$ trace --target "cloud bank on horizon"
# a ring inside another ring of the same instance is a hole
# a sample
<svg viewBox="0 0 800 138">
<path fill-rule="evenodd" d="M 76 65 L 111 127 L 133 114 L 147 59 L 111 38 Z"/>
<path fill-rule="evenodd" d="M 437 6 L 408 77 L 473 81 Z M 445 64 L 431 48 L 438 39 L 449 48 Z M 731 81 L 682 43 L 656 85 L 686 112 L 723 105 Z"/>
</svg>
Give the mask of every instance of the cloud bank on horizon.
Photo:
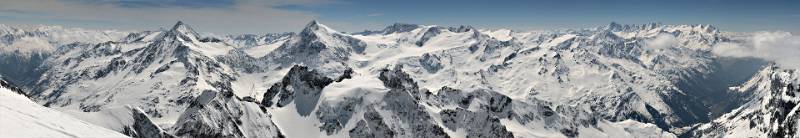
<svg viewBox="0 0 800 138">
<path fill-rule="evenodd" d="M 712 52 L 720 56 L 731 57 L 752 57 L 775 62 L 778 66 L 796 69 L 800 69 L 800 36 L 796 36 L 791 33 L 777 31 L 779 32 L 757 32 L 748 37 L 742 42 L 738 43 L 728 42 L 720 43 L 714 46 Z"/>
</svg>

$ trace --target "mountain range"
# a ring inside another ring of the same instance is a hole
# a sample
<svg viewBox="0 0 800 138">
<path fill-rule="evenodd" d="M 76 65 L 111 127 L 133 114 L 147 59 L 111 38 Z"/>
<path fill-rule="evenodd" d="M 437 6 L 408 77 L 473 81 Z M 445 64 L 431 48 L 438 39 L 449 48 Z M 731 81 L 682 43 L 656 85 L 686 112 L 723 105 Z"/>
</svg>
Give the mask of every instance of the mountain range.
<svg viewBox="0 0 800 138">
<path fill-rule="evenodd" d="M 189 24 L 179 22 L 170 28 L 147 31 L 94 30 L 45 26 L 25 30 L 0 24 L 0 73 L 3 77 L 2 136 L 22 136 L 32 134 L 62 137 L 385 137 L 798 137 L 800 104 L 800 75 L 795 68 L 785 68 L 760 59 L 723 57 L 710 52 L 718 43 L 741 43 L 748 34 L 725 33 L 710 25 L 617 24 L 582 29 L 520 32 L 506 29 L 490 30 L 464 26 L 451 27 L 397 23 L 383 29 L 352 33 L 339 32 L 314 20 L 297 33 L 276 33 L 214 36 L 196 32 Z M 14 127 L 7 124 L 25 124 L 32 127 Z M 97 133 L 87 133 L 82 129 L 97 129 Z"/>
</svg>

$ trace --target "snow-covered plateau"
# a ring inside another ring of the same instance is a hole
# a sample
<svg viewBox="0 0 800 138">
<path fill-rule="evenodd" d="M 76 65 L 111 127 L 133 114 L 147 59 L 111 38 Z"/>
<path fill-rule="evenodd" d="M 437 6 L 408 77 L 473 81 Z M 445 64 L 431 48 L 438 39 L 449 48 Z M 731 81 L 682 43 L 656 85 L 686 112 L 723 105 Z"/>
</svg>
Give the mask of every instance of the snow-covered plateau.
<svg viewBox="0 0 800 138">
<path fill-rule="evenodd" d="M 0 137 L 292 137 L 609 137 L 800 137 L 800 81 L 799 70 L 756 58 L 720 56 L 712 52 L 718 44 L 744 43 L 751 34 L 723 32 L 711 25 L 611 24 L 595 28 L 543 31 L 490 30 L 463 26 L 452 27 L 396 23 L 383 29 L 351 33 L 341 32 L 313 20 L 298 32 L 234 35 L 203 35 L 181 21 L 170 28 L 145 31 L 95 30 L 46 26 L 22 29 L 0 24 L 0 75 L 5 80 L 0 91 Z"/>
</svg>

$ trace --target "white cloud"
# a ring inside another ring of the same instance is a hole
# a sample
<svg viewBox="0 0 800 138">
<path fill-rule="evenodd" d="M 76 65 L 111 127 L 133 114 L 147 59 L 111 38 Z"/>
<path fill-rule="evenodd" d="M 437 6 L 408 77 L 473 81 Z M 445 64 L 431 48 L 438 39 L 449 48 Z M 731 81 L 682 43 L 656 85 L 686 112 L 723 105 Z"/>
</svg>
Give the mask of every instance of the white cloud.
<svg viewBox="0 0 800 138">
<path fill-rule="evenodd" d="M 720 56 L 733 57 L 753 57 L 775 62 L 778 65 L 782 67 L 789 68 L 800 69 L 800 36 L 795 36 L 788 32 L 757 32 L 740 43 L 720 43 L 714 46 L 712 52 Z"/>
<path fill-rule="evenodd" d="M 331 2 L 327 0 L 304 0 L 300 1 L 278 0 L 234 0 L 233 4 L 225 7 L 190 7 L 168 6 L 142 7 L 122 7 L 111 3 L 115 1 L 88 2 L 61 0 L 4 0 L 0 6 L 0 17 L 13 17 L 4 19 L 0 18 L 3 23 L 30 24 L 62 24 L 67 26 L 84 27 L 90 28 L 101 26 L 107 28 L 150 30 L 157 29 L 157 27 L 167 27 L 179 20 L 186 22 L 202 32 L 229 33 L 252 33 L 279 32 L 297 32 L 304 24 L 317 17 L 315 13 L 282 9 L 274 7 L 285 5 L 295 5 L 314 6 Z M 3 11 L 21 11 L 19 12 L 1 12 Z M 26 12 L 38 14 L 22 14 Z M 90 23 L 100 23 L 106 26 L 100 25 Z"/>
<path fill-rule="evenodd" d="M 668 34 L 660 34 L 656 36 L 656 37 L 645 42 L 645 48 L 648 49 L 654 50 L 655 49 L 663 49 L 667 48 L 672 47 L 678 44 L 677 40 L 675 37 L 675 36 Z"/>
</svg>

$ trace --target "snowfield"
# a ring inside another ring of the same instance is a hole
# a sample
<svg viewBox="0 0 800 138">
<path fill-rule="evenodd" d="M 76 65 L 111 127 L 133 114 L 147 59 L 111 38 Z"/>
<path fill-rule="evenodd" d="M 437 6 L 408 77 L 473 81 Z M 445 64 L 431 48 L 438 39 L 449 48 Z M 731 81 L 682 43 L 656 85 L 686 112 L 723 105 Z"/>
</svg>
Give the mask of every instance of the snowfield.
<svg viewBox="0 0 800 138">
<path fill-rule="evenodd" d="M 25 96 L 9 89 L 5 87 L 0 86 L 0 125 L 0 137 L 15 137 L 19 138 L 28 137 L 72 138 L 80 137 L 93 138 L 129 137 L 122 134 L 93 124 L 73 117 L 73 116 L 42 106 L 32 101 Z"/>
</svg>

